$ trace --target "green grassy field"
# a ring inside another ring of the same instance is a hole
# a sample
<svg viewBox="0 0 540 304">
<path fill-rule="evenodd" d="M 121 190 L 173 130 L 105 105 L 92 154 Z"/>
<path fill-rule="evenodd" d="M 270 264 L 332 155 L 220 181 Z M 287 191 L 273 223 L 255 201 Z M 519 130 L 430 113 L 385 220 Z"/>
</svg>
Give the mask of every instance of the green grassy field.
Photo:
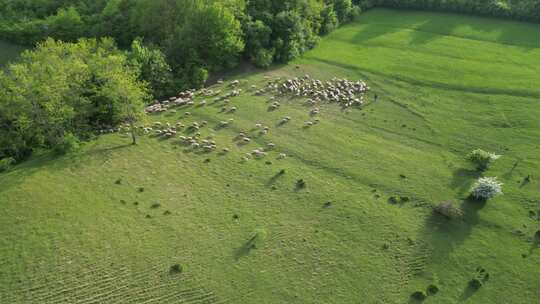
<svg viewBox="0 0 540 304">
<path fill-rule="evenodd" d="M 2 41 L 0 41 L 0 67 L 4 66 L 5 65 L 10 61 L 17 57 L 24 49 L 25 48 L 14 44 Z"/>
<path fill-rule="evenodd" d="M 0 176 L 0 303 L 414 303 L 409 295 L 434 283 L 440 290 L 424 303 L 535 303 L 540 297 L 540 252 L 532 237 L 540 227 L 540 104 L 540 26 L 499 20 L 421 12 L 402 12 L 379 9 L 363 14 L 358 22 L 345 26 L 324 39 L 317 48 L 288 66 L 240 75 L 245 92 L 230 102 L 239 108 L 236 114 L 219 113 L 222 104 L 190 109 L 192 117 L 180 119 L 182 111 L 149 118 L 170 123 L 208 120 L 209 126 L 201 129 L 202 135 L 213 135 L 219 147 L 230 147 L 228 155 L 191 153 L 175 141 L 143 137 L 138 146 L 130 146 L 129 135 L 109 134 L 85 145 L 78 153 L 59 158 L 43 154 Z M 265 84 L 265 76 L 295 77 L 307 74 L 322 80 L 337 76 L 365 80 L 380 98 L 361 109 L 343 111 L 331 104 L 321 106 L 320 124 L 302 129 L 310 110 L 302 104 L 303 99 L 283 99 L 281 109 L 268 113 L 268 96 L 252 96 L 249 86 Z M 477 147 L 503 155 L 485 174 L 502 180 L 505 195 L 481 204 L 465 200 L 471 184 L 480 175 L 463 157 Z M 433 214 L 432 206 L 451 199 L 462 205 L 465 212 L 463 220 L 450 221 Z M 250 130 L 258 121 L 271 127 L 269 133 L 244 146 L 235 145 L 232 138 L 241 130 Z M 277 147 L 265 160 L 239 161 L 243 154 L 272 141 Z M 489 280 L 476 292 L 467 286 L 480 266 L 490 274 Z M 230 128 L 212 130 L 220 120 L 236 119 Z M 410 200 L 404 204 L 388 204 L 391 196 L 407 196 Z M 293 117 L 290 123 L 278 128 L 277 122 L 285 115 Z M 182 274 L 169 273 L 170 265 L 181 264 Z M 249 250 L 249 241 L 258 232 L 257 248 Z M 295 189 L 296 179 L 305 179 L 306 189 Z M 287 153 L 288 159 L 276 160 L 277 153 Z M 534 176 L 530 184 L 522 183 L 526 175 Z"/>
</svg>

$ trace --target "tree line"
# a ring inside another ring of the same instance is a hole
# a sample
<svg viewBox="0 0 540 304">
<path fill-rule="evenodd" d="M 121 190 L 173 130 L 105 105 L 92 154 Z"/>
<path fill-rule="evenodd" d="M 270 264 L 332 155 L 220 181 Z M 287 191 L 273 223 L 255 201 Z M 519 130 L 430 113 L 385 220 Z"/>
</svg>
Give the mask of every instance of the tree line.
<svg viewBox="0 0 540 304">
<path fill-rule="evenodd" d="M 405 9 L 412 9 L 438 11 L 451 12 L 515 19 L 524 21 L 540 22 L 540 0 L 355 0 L 354 3 L 364 9 L 366 9 L 377 6 L 382 7 Z"/>
<path fill-rule="evenodd" d="M 81 37 L 112 37 L 122 49 L 128 48 L 136 38 L 154 52 L 161 52 L 166 67 L 151 67 L 142 74 L 149 83 L 154 95 L 162 97 L 180 90 L 202 86 L 210 74 L 235 67 L 242 60 L 248 60 L 260 67 L 266 67 L 273 63 L 285 63 L 315 46 L 320 36 L 329 33 L 341 23 L 347 22 L 360 12 L 350 0 L 119 0 L 42 0 L 38 1 L 16 0 L 0 0 L 0 37 L 21 44 L 32 45 L 49 37 L 72 42 Z M 156 71 L 164 71 L 156 79 Z"/>
</svg>

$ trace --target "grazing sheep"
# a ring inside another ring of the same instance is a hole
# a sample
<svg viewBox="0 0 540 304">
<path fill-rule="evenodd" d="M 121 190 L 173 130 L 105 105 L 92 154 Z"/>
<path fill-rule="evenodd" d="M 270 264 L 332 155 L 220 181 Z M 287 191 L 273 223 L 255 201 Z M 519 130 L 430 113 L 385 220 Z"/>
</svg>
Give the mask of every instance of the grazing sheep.
<svg viewBox="0 0 540 304">
<path fill-rule="evenodd" d="M 228 111 L 232 113 L 237 111 L 237 107 L 233 106 L 234 107 L 230 107 L 232 108 Z"/>
<path fill-rule="evenodd" d="M 255 128 L 259 129 L 262 128 L 262 124 L 258 123 L 256 125 L 255 123 Z"/>
<path fill-rule="evenodd" d="M 185 112 L 184 114 L 185 116 L 189 116 L 192 114 L 189 112 Z"/>
<path fill-rule="evenodd" d="M 244 142 L 248 143 L 252 140 L 250 138 L 246 137 L 244 137 L 243 140 Z"/>
<path fill-rule="evenodd" d="M 288 156 L 284 153 L 281 153 L 278 155 L 278 159 L 284 159 Z"/>
<path fill-rule="evenodd" d="M 223 148 L 222 151 L 224 153 L 228 153 L 230 151 L 229 148 Z"/>
<path fill-rule="evenodd" d="M 269 149 L 274 149 L 275 148 L 275 144 L 273 143 L 268 143 L 267 146 Z"/>
</svg>

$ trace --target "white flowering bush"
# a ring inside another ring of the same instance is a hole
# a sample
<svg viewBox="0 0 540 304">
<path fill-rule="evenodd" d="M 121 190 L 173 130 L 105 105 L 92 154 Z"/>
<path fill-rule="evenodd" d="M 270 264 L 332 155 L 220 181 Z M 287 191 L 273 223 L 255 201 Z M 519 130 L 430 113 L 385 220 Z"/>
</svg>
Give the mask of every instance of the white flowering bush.
<svg viewBox="0 0 540 304">
<path fill-rule="evenodd" d="M 485 170 L 490 164 L 491 163 L 501 157 L 501 156 L 494 153 L 488 152 L 481 149 L 476 149 L 471 152 L 467 155 L 467 159 L 476 165 L 479 170 Z"/>
<path fill-rule="evenodd" d="M 489 199 L 499 195 L 503 194 L 502 189 L 503 184 L 498 181 L 496 177 L 484 177 L 478 179 L 473 186 L 471 190 L 471 194 L 474 198 L 479 199 Z"/>
</svg>

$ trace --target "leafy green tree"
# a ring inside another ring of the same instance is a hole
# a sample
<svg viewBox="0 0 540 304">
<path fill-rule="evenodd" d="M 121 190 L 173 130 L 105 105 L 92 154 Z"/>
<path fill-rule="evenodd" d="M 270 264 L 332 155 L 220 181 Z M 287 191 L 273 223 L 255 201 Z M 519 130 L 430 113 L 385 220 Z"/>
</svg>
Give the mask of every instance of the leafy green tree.
<svg viewBox="0 0 540 304">
<path fill-rule="evenodd" d="M 88 137 L 96 130 L 105 125 L 113 126 L 123 122 L 134 122 L 143 110 L 143 103 L 148 97 L 146 84 L 138 80 L 139 71 L 128 64 L 128 60 L 124 52 L 118 50 L 112 39 L 83 39 L 76 43 L 68 43 L 49 39 L 38 45 L 36 49 L 23 53 L 19 61 L 9 66 L 6 72 L 0 74 L 0 126 L 0 158 L 7 157 L 24 158 L 37 148 L 52 148 L 65 143 L 65 136 L 70 134 L 83 139 Z"/>
<path fill-rule="evenodd" d="M 128 53 L 129 62 L 138 70 L 140 71 L 139 79 L 147 82 L 148 83 L 152 93 L 156 98 L 174 94 L 172 69 L 167 62 L 165 55 L 158 48 L 151 48 L 143 45 L 142 39 L 138 38 L 132 42 L 130 51 Z"/>
<path fill-rule="evenodd" d="M 66 41 L 74 41 L 78 39 L 81 35 L 84 28 L 84 24 L 80 15 L 75 7 L 71 6 L 67 8 L 60 8 L 56 14 L 51 16 L 46 19 L 45 23 L 48 29 L 47 35 L 52 36 L 58 39 Z"/>
<path fill-rule="evenodd" d="M 246 40 L 246 46 L 245 51 L 250 60 L 260 67 L 267 67 L 273 62 L 274 51 L 271 47 L 271 41 L 272 29 L 259 19 L 255 21 L 250 21 L 245 24 L 244 29 Z"/>
<path fill-rule="evenodd" d="M 321 13 L 322 23 L 321 30 L 321 34 L 327 34 L 333 31 L 339 24 L 338 16 L 334 10 L 333 6 L 326 6 Z"/>
</svg>

